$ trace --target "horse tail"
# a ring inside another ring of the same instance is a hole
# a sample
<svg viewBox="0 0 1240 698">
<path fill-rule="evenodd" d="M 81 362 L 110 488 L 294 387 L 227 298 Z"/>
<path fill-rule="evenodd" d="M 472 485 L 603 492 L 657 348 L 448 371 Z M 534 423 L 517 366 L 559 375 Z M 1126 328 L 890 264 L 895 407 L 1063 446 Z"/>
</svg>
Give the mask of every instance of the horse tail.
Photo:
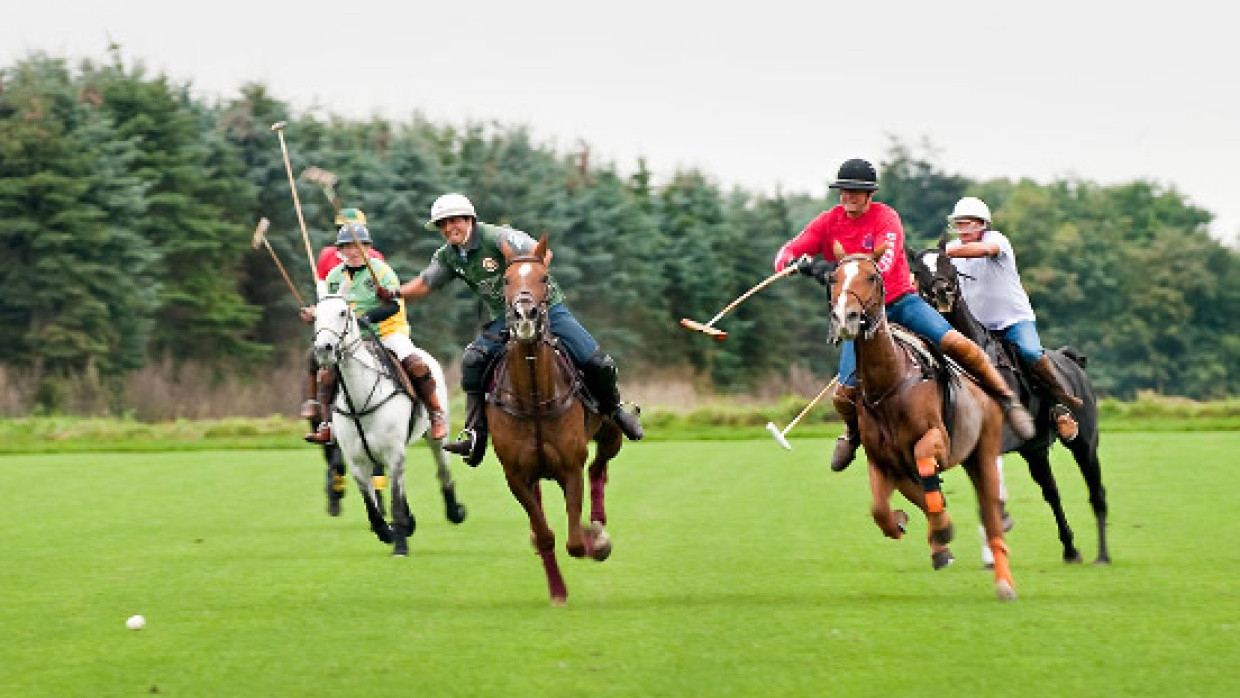
<svg viewBox="0 0 1240 698">
<path fill-rule="evenodd" d="M 1085 354 L 1076 348 L 1070 345 L 1064 345 L 1058 350 L 1083 369 L 1087 366 L 1088 358 Z"/>
</svg>

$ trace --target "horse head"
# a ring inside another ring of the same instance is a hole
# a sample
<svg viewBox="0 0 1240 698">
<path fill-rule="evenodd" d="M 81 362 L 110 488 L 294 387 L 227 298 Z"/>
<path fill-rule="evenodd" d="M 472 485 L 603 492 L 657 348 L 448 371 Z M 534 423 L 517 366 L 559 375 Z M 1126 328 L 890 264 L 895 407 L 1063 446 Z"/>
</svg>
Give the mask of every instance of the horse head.
<svg viewBox="0 0 1240 698">
<path fill-rule="evenodd" d="M 953 310 L 960 295 L 960 284 L 957 271 L 944 251 L 940 248 L 932 248 L 910 254 L 912 275 L 919 295 L 941 313 L 949 313 Z"/>
<path fill-rule="evenodd" d="M 886 243 L 881 244 L 870 254 L 860 254 L 846 255 L 841 245 L 837 241 L 834 246 L 835 257 L 841 261 L 829 277 L 828 285 L 831 296 L 831 325 L 830 338 L 833 343 L 843 340 L 854 340 L 863 335 L 867 339 L 874 334 L 885 314 L 884 301 L 885 291 L 881 273 L 877 262 L 887 250 Z"/>
<path fill-rule="evenodd" d="M 547 236 L 543 235 L 532 252 L 512 258 L 504 276 L 503 287 L 507 310 L 507 323 L 511 333 L 519 342 L 528 343 L 544 338 L 549 331 L 547 316 L 547 299 L 550 292 L 548 262 Z"/>
<path fill-rule="evenodd" d="M 342 294 L 330 294 L 321 298 L 316 305 L 314 328 L 314 356 L 319 365 L 335 365 L 345 351 L 359 335 L 353 311 Z"/>
</svg>

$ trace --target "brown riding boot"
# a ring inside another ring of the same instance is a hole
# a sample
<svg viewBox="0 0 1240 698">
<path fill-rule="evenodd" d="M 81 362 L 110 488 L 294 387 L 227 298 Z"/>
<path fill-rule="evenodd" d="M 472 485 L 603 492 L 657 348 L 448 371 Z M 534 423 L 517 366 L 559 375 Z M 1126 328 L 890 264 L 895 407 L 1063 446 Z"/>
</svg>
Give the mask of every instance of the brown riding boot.
<svg viewBox="0 0 1240 698">
<path fill-rule="evenodd" d="M 434 378 L 425 362 L 416 354 L 411 354 L 402 361 L 402 366 L 408 375 L 415 392 L 427 410 L 430 426 L 429 432 L 432 439 L 442 439 L 446 437 L 448 432 L 448 426 L 436 390 Z"/>
<path fill-rule="evenodd" d="M 1022 405 L 1010 387 L 991 363 L 980 347 L 955 329 L 945 334 L 940 347 L 976 379 L 984 390 L 998 401 L 1009 424 L 1019 437 L 1026 440 L 1032 438 L 1036 432 L 1033 420 L 1027 409 Z"/>
<path fill-rule="evenodd" d="M 323 444 L 334 443 L 331 431 L 331 407 L 335 397 L 336 381 L 335 371 L 325 368 L 320 368 L 318 374 L 318 395 L 320 424 L 317 429 L 303 437 L 307 442 Z"/>
<path fill-rule="evenodd" d="M 856 406 L 857 388 L 840 384 L 836 388 L 833 398 L 834 405 L 845 425 L 845 431 L 836 441 L 830 465 L 832 471 L 840 472 L 847 468 L 855 457 L 855 453 L 860 443 Z"/>
</svg>

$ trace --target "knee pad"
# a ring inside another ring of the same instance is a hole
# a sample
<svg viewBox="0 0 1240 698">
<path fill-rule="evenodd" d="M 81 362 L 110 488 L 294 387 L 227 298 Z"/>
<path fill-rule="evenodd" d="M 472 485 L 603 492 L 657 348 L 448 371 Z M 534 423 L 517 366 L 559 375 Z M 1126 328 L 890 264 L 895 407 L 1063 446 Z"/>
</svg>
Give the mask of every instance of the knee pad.
<svg viewBox="0 0 1240 698">
<path fill-rule="evenodd" d="M 464 350 L 461 361 L 461 382 L 462 390 L 467 393 L 481 393 L 485 388 L 484 384 L 486 371 L 492 357 L 481 347 L 471 343 Z"/>
</svg>

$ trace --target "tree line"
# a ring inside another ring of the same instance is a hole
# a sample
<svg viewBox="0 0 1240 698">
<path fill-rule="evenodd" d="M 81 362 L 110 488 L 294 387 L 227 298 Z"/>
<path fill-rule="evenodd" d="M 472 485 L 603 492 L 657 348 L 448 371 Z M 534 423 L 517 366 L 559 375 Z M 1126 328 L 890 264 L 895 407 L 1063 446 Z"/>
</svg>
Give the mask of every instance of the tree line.
<svg viewBox="0 0 1240 698">
<path fill-rule="evenodd" d="M 75 390 L 96 390 L 114 410 L 124 410 L 123 377 L 156 358 L 210 366 L 218 372 L 259 371 L 309 343 L 309 331 L 296 315 L 296 303 L 268 256 L 251 248 L 251 235 L 260 216 L 272 220 L 268 239 L 305 297 L 314 288 L 279 146 L 270 124 L 283 120 L 295 175 L 313 164 L 335 172 L 344 204 L 365 209 L 373 237 L 403 281 L 419 272 L 442 240 L 422 227 L 434 197 L 453 190 L 470 195 L 482 219 L 549 236 L 556 274 L 575 313 L 630 375 L 647 367 L 681 369 L 727 392 L 745 392 L 796 364 L 830 377 L 837 355 L 828 343 L 824 289 L 797 276 L 765 289 L 724 319 L 730 339 L 718 343 L 678 328 L 680 317 L 705 320 L 769 274 L 776 249 L 834 200 L 800 193 L 761 194 L 722 186 L 704 171 L 680 170 L 659 184 L 640 160 L 629 173 L 611 163 L 591 162 L 587 144 L 566 153 L 535 138 L 527 127 L 494 123 L 438 124 L 416 115 L 403 122 L 297 114 L 261 84 L 245 84 L 232 99 L 209 101 L 112 53 L 107 61 L 75 64 L 36 53 L 0 71 L 0 233 L 6 256 L 0 305 L 0 364 L 29 380 L 32 409 L 57 410 Z M 878 196 L 901 212 L 910 246 L 932 246 L 956 198 L 975 194 L 990 203 L 999 229 L 1010 236 L 1047 345 L 1073 344 L 1090 356 L 1089 373 L 1101 393 L 1127 398 L 1144 389 L 1204 399 L 1240 395 L 1240 256 L 1206 234 L 1211 215 L 1173 189 L 1147 180 L 1109 186 L 1078 180 L 977 180 L 941 171 L 929 150 L 893 140 L 885 154 L 867 154 L 880 165 Z M 415 341 L 450 363 L 485 318 L 463 283 L 408 307 Z M 298 191 L 315 251 L 334 237 L 333 208 L 317 186 L 298 176 Z M 822 163 L 825 183 L 839 163 Z"/>
</svg>

